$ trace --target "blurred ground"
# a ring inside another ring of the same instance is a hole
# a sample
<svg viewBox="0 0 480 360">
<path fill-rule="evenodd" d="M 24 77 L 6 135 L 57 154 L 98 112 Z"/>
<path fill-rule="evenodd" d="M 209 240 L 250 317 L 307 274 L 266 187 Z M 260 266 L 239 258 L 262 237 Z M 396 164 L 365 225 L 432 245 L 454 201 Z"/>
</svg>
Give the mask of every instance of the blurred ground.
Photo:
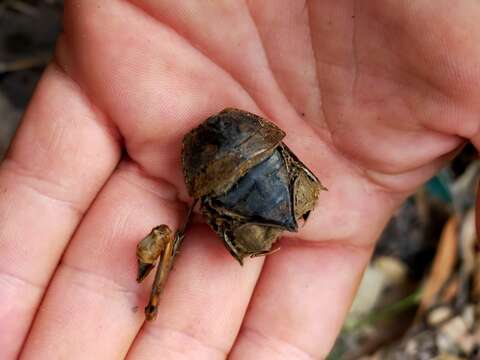
<svg viewBox="0 0 480 360">
<path fill-rule="evenodd" d="M 330 360 L 343 359 L 385 360 L 434 359 L 443 360 L 480 359 L 480 246 L 475 229 L 475 194 L 480 172 L 480 162 L 473 146 L 467 145 L 455 160 L 405 202 L 391 220 L 381 237 L 372 260 L 365 274 L 358 293 L 334 350 L 330 356 Z"/>
<path fill-rule="evenodd" d="M 10 139 L 16 128 L 25 107 L 41 74 L 45 64 L 48 60 L 53 50 L 56 38 L 61 29 L 61 14 L 63 1 L 53 0 L 24 1 L 14 0 L 0 0 L 0 146 L 0 158 L 2 158 L 8 146 Z"/>
<path fill-rule="evenodd" d="M 360 290 L 335 347 L 330 356 L 330 360 L 347 359 L 441 359 L 445 360 L 480 359 L 480 293 L 480 247 L 475 231 L 474 211 L 475 189 L 480 171 L 480 164 L 477 153 L 472 146 L 466 146 L 458 158 L 403 204 L 394 216 L 382 235 L 371 263 L 365 274 Z M 0 0 L 0 159 L 2 158 L 45 65 L 52 53 L 56 38 L 61 29 L 62 0 Z"/>
</svg>

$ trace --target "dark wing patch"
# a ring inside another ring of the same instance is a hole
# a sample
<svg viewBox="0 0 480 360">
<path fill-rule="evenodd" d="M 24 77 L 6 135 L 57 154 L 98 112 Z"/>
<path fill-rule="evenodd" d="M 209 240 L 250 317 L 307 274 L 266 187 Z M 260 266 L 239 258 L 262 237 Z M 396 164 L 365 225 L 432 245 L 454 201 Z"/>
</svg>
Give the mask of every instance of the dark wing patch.
<svg viewBox="0 0 480 360">
<path fill-rule="evenodd" d="M 291 198 L 289 187 L 289 176 L 281 153 L 276 149 L 270 157 L 252 168 L 225 194 L 212 199 L 216 206 L 220 206 L 256 222 L 274 224 L 284 227 L 287 231 L 297 231 L 298 226 L 295 218 L 293 214 Z"/>
</svg>

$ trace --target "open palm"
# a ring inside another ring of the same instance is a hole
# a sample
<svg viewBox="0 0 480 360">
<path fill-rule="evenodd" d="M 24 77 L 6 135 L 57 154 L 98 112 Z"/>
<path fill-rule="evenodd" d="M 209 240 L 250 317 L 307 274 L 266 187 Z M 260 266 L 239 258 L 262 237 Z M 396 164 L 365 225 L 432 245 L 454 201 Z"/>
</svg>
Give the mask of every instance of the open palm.
<svg viewBox="0 0 480 360">
<path fill-rule="evenodd" d="M 375 0 L 364 2 L 327 0 L 309 1 L 215 2 L 132 0 L 128 1 L 66 0 L 65 34 L 60 38 L 55 62 L 46 70 L 0 173 L 0 358 L 69 359 L 224 359 L 299 359 L 324 358 L 335 340 L 375 241 L 392 212 L 409 193 L 435 173 L 467 139 L 480 144 L 480 37 L 480 3 L 470 0 L 452 6 L 447 0 L 415 1 Z M 287 132 L 286 143 L 328 187 L 305 227 L 297 234 L 286 233 L 280 241 L 281 251 L 264 258 L 251 259 L 241 268 L 212 231 L 200 222 L 190 227 L 164 292 L 157 321 L 144 324 L 143 307 L 147 300 L 150 284 L 136 284 L 135 244 L 154 226 L 162 222 L 176 228 L 182 221 L 189 201 L 179 163 L 182 136 L 210 115 L 229 106 L 265 115 Z"/>
</svg>

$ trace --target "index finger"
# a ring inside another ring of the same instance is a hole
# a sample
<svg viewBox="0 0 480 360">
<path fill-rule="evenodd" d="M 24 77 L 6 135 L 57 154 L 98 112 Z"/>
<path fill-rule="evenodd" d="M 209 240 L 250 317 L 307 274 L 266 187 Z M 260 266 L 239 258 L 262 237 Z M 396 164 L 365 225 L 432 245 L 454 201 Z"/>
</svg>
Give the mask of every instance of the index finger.
<svg viewBox="0 0 480 360">
<path fill-rule="evenodd" d="M 115 167 L 120 157 L 120 148 L 114 131 L 109 128 L 103 114 L 97 109 L 93 108 L 78 86 L 56 65 L 50 65 L 40 82 L 20 128 L 6 157 L 0 167 L 0 356 L 4 359 L 16 358 L 46 287 L 68 242 L 89 205 Z"/>
</svg>

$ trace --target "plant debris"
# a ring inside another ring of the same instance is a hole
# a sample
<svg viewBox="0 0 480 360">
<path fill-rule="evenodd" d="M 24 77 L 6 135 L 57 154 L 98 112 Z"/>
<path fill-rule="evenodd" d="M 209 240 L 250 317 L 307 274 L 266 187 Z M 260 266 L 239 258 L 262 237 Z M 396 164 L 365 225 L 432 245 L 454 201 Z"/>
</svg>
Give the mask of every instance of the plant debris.
<svg viewBox="0 0 480 360">
<path fill-rule="evenodd" d="M 362 285 L 336 345 L 328 359 L 400 360 L 409 359 L 480 359 L 480 246 L 475 227 L 476 188 L 480 174 L 480 160 L 471 145 L 465 147 L 459 157 L 408 200 L 392 219 L 383 234 L 371 263 L 365 274 Z M 362 298 L 363 284 L 371 296 L 366 300 Z"/>
</svg>

